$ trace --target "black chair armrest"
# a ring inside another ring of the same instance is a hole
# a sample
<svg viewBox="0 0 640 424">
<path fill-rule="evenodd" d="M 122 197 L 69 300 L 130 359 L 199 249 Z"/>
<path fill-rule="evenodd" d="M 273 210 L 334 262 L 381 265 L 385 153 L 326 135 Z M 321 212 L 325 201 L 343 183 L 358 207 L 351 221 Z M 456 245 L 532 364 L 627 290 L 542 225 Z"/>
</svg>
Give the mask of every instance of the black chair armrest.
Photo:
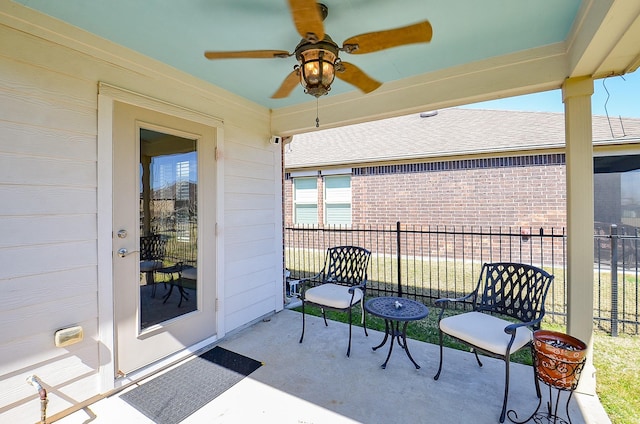
<svg viewBox="0 0 640 424">
<path fill-rule="evenodd" d="M 520 322 L 507 325 L 504 329 L 504 332 L 508 334 L 514 335 L 518 328 L 523 327 L 534 327 L 538 325 L 542 320 L 542 317 L 539 319 L 527 322 Z"/>
<path fill-rule="evenodd" d="M 318 278 L 322 275 L 323 271 L 320 272 L 312 276 L 299 279 L 300 291 L 300 296 L 303 297 L 306 290 L 316 283 L 322 282 Z"/>
<path fill-rule="evenodd" d="M 352 300 L 356 291 L 356 289 L 360 289 L 361 290 L 364 296 L 364 293 L 367 288 L 367 280 L 364 280 L 364 281 L 356 286 L 353 286 L 349 287 L 349 292 L 351 295 Z"/>
<path fill-rule="evenodd" d="M 476 295 L 475 291 L 459 298 L 443 298 L 437 299 L 434 303 L 435 307 L 441 307 L 438 319 L 440 321 L 442 318 L 445 310 L 448 303 L 462 302 L 466 300 L 475 296 Z"/>
<path fill-rule="evenodd" d="M 353 286 L 349 287 L 348 291 L 351 295 L 352 294 L 354 293 L 356 288 L 361 289 L 359 290 L 364 291 L 366 288 L 366 279 L 365 281 L 358 285 Z"/>
<path fill-rule="evenodd" d="M 465 296 L 458 298 L 443 298 L 437 299 L 434 303 L 435 305 L 444 308 L 448 302 L 461 302 L 473 297 L 473 296 L 477 293 L 473 292 L 471 293 L 470 293 Z"/>
<path fill-rule="evenodd" d="M 300 284 L 307 284 L 311 282 L 318 282 L 319 280 L 319 278 L 322 273 L 322 272 L 319 273 L 309 277 L 305 277 L 298 280 Z"/>
</svg>

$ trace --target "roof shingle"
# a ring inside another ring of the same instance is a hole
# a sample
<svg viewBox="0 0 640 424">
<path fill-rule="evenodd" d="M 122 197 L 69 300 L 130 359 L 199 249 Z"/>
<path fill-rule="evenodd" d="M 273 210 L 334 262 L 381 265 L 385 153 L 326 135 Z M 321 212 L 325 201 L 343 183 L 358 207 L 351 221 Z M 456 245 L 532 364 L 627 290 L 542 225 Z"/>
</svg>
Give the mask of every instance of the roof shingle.
<svg viewBox="0 0 640 424">
<path fill-rule="evenodd" d="M 427 117 L 416 114 L 296 135 L 285 148 L 285 165 L 287 169 L 310 167 L 354 164 L 435 157 L 563 147 L 565 143 L 564 113 L 507 111 L 452 108 L 438 111 Z M 604 116 L 593 116 L 593 142 L 640 142 L 640 119 L 624 118 L 608 118 Z"/>
</svg>

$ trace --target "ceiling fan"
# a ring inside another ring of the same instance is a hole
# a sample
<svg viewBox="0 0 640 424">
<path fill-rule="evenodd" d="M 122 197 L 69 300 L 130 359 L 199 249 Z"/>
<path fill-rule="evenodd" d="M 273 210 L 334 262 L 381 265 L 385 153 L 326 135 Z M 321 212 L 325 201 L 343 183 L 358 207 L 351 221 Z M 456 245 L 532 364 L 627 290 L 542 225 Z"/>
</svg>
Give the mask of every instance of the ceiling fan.
<svg viewBox="0 0 640 424">
<path fill-rule="evenodd" d="M 324 31 L 323 21 L 327 17 L 328 9 L 326 5 L 310 0 L 288 0 L 293 20 L 298 32 L 303 38 L 292 53 L 282 50 L 220 51 L 206 51 L 204 55 L 209 59 L 264 58 L 287 58 L 295 55 L 298 63 L 271 98 L 286 98 L 300 81 L 307 94 L 317 97 L 327 94 L 335 77 L 355 86 L 363 92 L 368 93 L 378 88 L 382 84 L 370 77 L 356 66 L 339 58 L 340 51 L 350 54 L 363 54 L 414 43 L 429 42 L 432 37 L 432 28 L 428 20 L 411 25 L 389 30 L 366 33 L 349 38 L 339 47 Z"/>
</svg>

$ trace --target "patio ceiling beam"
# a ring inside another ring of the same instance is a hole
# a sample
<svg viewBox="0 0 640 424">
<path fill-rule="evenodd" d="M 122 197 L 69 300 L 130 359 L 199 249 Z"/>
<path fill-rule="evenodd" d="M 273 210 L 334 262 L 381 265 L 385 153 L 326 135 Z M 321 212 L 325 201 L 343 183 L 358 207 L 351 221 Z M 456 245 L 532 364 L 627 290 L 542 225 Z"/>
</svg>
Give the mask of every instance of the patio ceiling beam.
<svg viewBox="0 0 640 424">
<path fill-rule="evenodd" d="M 585 3 L 578 16 L 568 40 L 569 75 L 573 77 L 585 75 L 591 75 L 595 79 L 632 72 L 638 67 L 638 57 L 640 53 L 638 42 L 640 38 L 640 3 L 636 0 L 592 0 Z"/>
<path fill-rule="evenodd" d="M 481 101 L 526 94 L 560 88 L 567 75 L 566 48 L 564 43 L 555 44 L 450 68 L 397 81 L 386 82 L 380 89 L 366 95 L 355 92 L 331 96 L 293 107 L 286 107 L 272 111 L 272 130 L 274 134 L 284 136 L 316 130 L 315 124 L 316 112 L 320 118 L 320 129 L 325 129 L 430 110 L 462 105 Z"/>
</svg>

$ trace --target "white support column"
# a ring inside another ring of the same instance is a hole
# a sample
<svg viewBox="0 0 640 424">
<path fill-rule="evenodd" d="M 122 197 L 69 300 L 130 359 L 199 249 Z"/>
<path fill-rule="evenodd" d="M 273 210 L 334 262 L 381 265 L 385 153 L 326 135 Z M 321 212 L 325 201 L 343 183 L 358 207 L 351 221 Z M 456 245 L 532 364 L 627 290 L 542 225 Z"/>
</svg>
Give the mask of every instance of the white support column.
<svg viewBox="0 0 640 424">
<path fill-rule="evenodd" d="M 568 333 L 586 343 L 588 347 L 587 359 L 580 381 L 578 389 L 581 393 L 595 394 L 595 370 L 593 366 L 593 349 L 594 259 L 593 236 L 594 230 L 593 157 L 591 97 L 593 93 L 593 80 L 588 77 L 566 79 L 562 87 L 565 110 L 566 164 L 567 216 L 567 287 Z"/>
</svg>

